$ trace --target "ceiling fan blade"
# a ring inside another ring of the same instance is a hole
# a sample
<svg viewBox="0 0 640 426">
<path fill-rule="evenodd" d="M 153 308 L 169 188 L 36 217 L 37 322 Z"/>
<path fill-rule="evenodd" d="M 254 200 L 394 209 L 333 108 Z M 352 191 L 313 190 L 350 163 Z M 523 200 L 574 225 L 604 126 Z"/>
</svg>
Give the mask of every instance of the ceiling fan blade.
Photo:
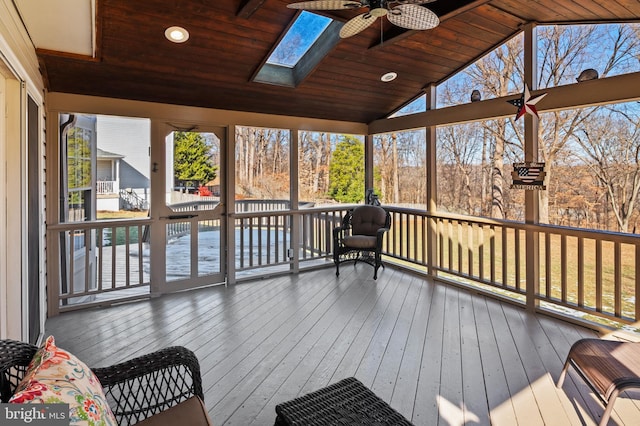
<svg viewBox="0 0 640 426">
<path fill-rule="evenodd" d="M 341 38 L 347 38 L 357 34 L 361 32 L 367 28 L 375 22 L 378 18 L 367 12 L 353 18 L 347 22 L 345 24 L 341 29 L 339 34 Z"/>
<path fill-rule="evenodd" d="M 424 7 L 414 4 L 402 4 L 404 5 L 399 5 L 390 10 L 387 17 L 392 24 L 405 28 L 416 30 L 425 30 L 434 28 L 439 25 L 439 19 L 435 13 Z"/>
<path fill-rule="evenodd" d="M 346 0 L 316 0 L 314 1 L 305 1 L 296 3 L 288 4 L 287 7 L 294 9 L 317 10 L 330 10 L 353 9 L 359 8 L 363 6 L 360 1 Z"/>
</svg>

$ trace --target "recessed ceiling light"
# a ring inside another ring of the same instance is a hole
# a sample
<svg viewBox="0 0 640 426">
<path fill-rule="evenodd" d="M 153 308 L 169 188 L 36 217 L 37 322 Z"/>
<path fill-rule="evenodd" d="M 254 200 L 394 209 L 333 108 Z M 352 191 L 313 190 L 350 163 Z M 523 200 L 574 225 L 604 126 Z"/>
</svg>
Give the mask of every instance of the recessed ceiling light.
<svg viewBox="0 0 640 426">
<path fill-rule="evenodd" d="M 393 72 L 389 72 L 381 76 L 381 81 L 385 82 L 389 82 L 395 80 L 397 77 L 397 73 Z"/>
<path fill-rule="evenodd" d="M 170 41 L 177 43 L 182 43 L 187 41 L 189 37 L 189 34 L 187 30 L 181 27 L 177 26 L 173 26 L 165 29 L 165 37 Z"/>
</svg>

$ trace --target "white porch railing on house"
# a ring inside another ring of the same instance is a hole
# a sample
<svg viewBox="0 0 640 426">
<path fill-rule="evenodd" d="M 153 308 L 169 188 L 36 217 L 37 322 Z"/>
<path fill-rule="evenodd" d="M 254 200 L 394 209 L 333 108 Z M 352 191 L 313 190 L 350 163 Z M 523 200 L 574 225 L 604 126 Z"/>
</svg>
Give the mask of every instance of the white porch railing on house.
<svg viewBox="0 0 640 426">
<path fill-rule="evenodd" d="M 101 195 L 106 194 L 119 194 L 119 182 L 115 181 L 96 181 L 96 188 L 97 194 Z"/>
<path fill-rule="evenodd" d="M 640 238 L 634 235 L 543 225 L 527 225 L 523 223 L 445 214 L 430 215 L 423 211 L 406 208 L 387 207 L 392 215 L 392 228 L 385 238 L 384 251 L 386 261 L 444 281 L 468 287 L 538 309 L 548 310 L 621 324 L 632 324 L 640 321 L 640 306 L 636 301 L 640 286 Z M 332 266 L 332 229 L 340 223 L 347 206 L 328 208 L 313 208 L 290 211 L 258 211 L 238 212 L 228 215 L 235 230 L 234 252 L 236 273 L 249 273 L 253 270 L 262 275 L 270 271 L 295 270 L 321 265 Z M 122 248 L 124 256 L 134 258 L 123 263 L 118 250 L 100 243 L 108 231 L 121 233 L 123 246 L 134 247 L 141 244 L 132 231 L 133 223 L 103 223 L 58 225 L 52 229 L 62 241 L 79 232 L 95 236 L 96 248 L 103 272 L 96 275 L 94 283 L 78 291 L 73 283 L 68 283 L 59 297 L 61 309 L 66 310 L 65 301 L 78 301 L 80 296 L 94 296 L 115 289 L 142 285 L 147 277 L 140 271 L 144 269 L 135 250 Z M 136 223 L 138 235 L 142 235 L 144 226 L 155 226 L 146 220 Z M 71 253 L 79 245 L 68 242 L 67 251 Z M 72 270 L 79 265 L 75 262 L 65 266 Z M 81 249 L 88 253 L 91 244 Z M 121 261 L 117 269 L 112 262 Z M 112 275 L 104 275 L 104 271 L 112 271 Z M 93 278 L 85 273 L 85 281 Z M 68 280 L 76 275 L 67 274 Z"/>
</svg>

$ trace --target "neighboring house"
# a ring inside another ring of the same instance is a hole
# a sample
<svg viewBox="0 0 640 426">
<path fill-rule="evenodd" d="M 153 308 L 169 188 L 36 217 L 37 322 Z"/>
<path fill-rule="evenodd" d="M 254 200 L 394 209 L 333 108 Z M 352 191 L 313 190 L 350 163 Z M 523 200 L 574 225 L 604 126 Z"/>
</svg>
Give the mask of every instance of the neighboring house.
<svg viewBox="0 0 640 426">
<path fill-rule="evenodd" d="M 128 118 L 113 116 L 98 115 L 96 124 L 97 138 L 97 210 L 148 210 L 150 199 L 150 123 L 148 119 Z M 115 194 L 118 194 L 119 202 L 117 206 L 114 204 Z M 114 187 L 112 192 L 105 192 L 111 190 L 109 181 L 113 182 Z"/>
<path fill-rule="evenodd" d="M 124 156 L 97 148 L 96 157 L 96 173 L 97 177 L 96 188 L 96 209 L 99 211 L 117 211 L 121 209 L 120 190 L 120 164 Z"/>
</svg>

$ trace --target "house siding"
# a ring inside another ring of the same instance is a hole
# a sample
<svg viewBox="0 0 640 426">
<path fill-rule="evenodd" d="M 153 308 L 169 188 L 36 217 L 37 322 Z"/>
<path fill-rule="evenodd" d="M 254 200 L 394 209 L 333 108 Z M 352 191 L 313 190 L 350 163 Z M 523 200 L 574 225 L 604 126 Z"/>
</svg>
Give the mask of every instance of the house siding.
<svg viewBox="0 0 640 426">
<path fill-rule="evenodd" d="M 0 96 L 0 107 L 6 112 L 2 126 L 3 132 L 0 136 L 0 161 L 3 172 L 0 178 L 0 338 L 28 340 L 27 302 L 28 298 L 27 285 L 28 276 L 27 261 L 29 247 L 39 247 L 41 260 L 45 258 L 43 241 L 45 225 L 43 210 L 36 225 L 25 218 L 28 207 L 28 188 L 44 188 L 44 169 L 37 174 L 42 181 L 29 183 L 27 177 L 27 138 L 24 120 L 27 116 L 26 95 L 30 96 L 37 105 L 39 117 L 35 117 L 40 128 L 38 133 L 40 140 L 38 158 L 42 168 L 45 163 L 44 150 L 44 108 L 42 95 L 44 87 L 33 45 L 11 0 L 0 0 L 0 73 L 4 82 L 3 92 Z M 39 318 L 42 324 L 46 315 L 43 290 L 41 293 Z M 42 260 L 37 269 L 42 289 L 45 283 L 44 265 Z M 28 226 L 36 226 L 40 231 L 29 242 Z M 45 206 L 44 190 L 40 196 L 40 205 Z"/>
</svg>

